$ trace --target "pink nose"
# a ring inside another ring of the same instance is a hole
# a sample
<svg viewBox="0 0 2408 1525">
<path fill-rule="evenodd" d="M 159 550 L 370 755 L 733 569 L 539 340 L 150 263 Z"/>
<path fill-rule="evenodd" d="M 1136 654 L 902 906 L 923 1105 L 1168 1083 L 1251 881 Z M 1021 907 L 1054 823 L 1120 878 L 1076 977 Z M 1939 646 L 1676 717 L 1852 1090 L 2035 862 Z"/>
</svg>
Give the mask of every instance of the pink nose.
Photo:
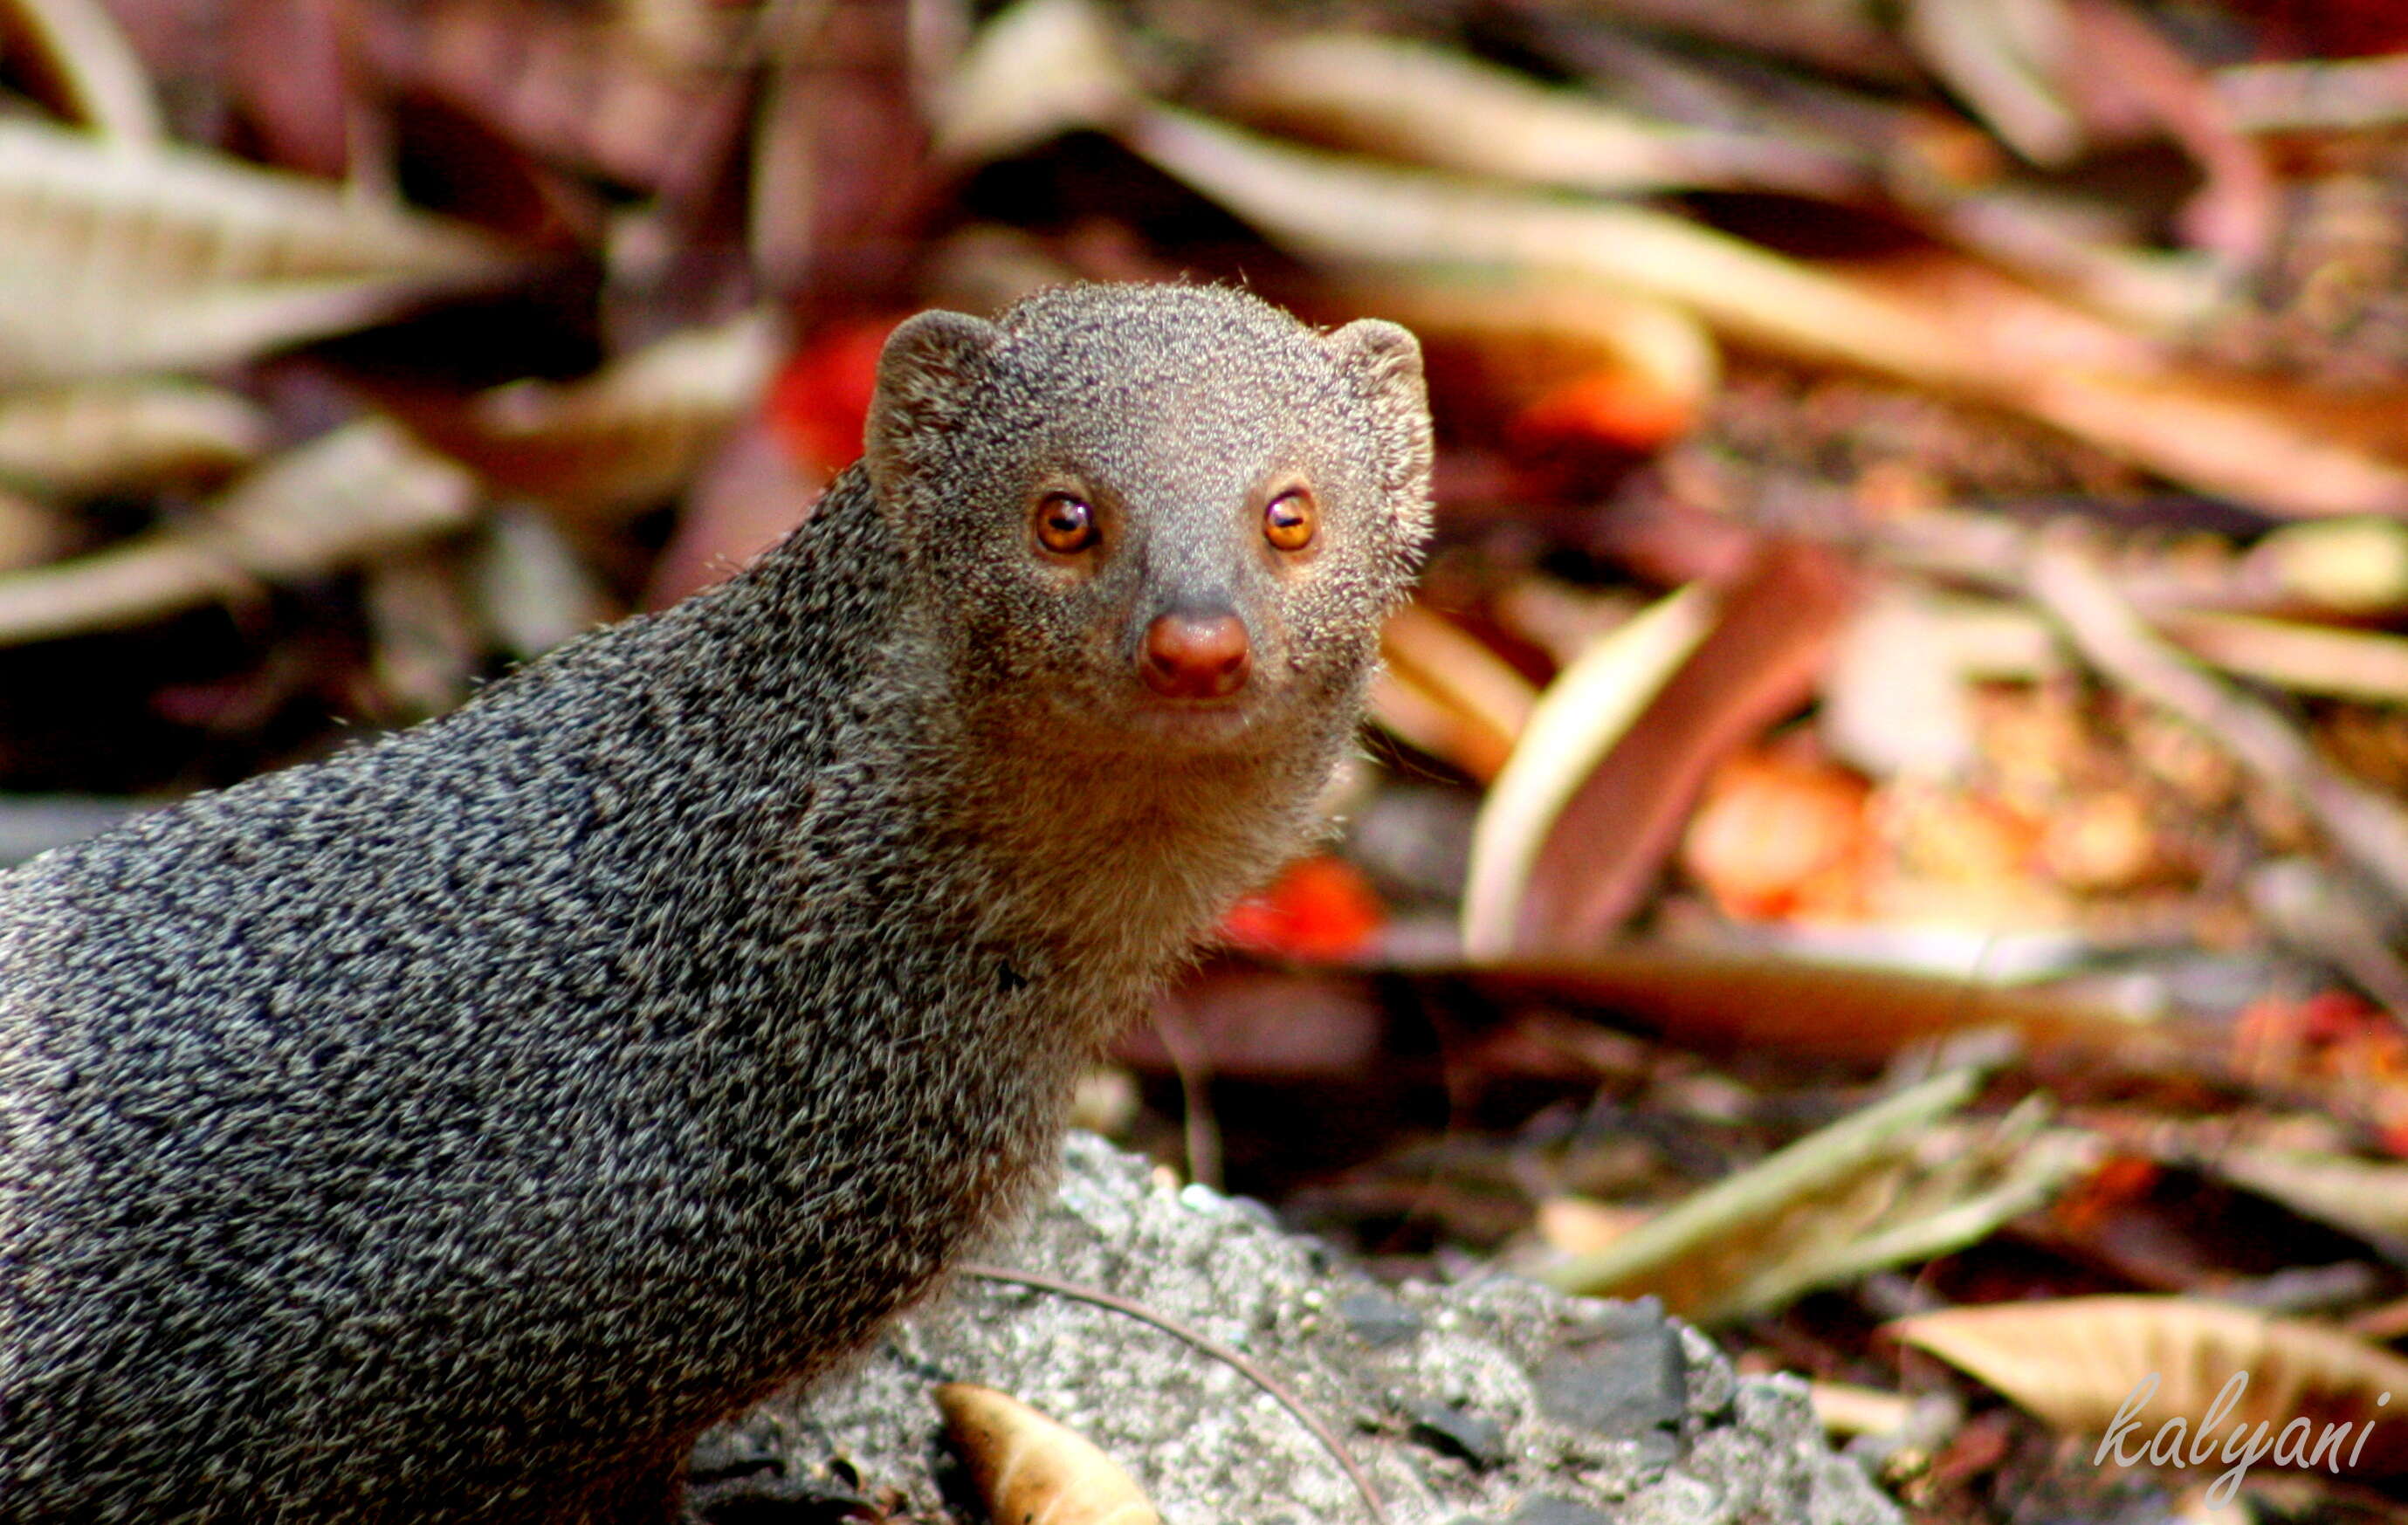
<svg viewBox="0 0 2408 1525">
<path fill-rule="evenodd" d="M 1236 692 L 1247 683 L 1251 670 L 1250 644 L 1244 623 L 1232 613 L 1198 618 L 1171 612 L 1155 619 L 1146 633 L 1141 666 L 1143 678 L 1154 691 L 1166 697 L 1182 699 L 1218 699 Z"/>
</svg>

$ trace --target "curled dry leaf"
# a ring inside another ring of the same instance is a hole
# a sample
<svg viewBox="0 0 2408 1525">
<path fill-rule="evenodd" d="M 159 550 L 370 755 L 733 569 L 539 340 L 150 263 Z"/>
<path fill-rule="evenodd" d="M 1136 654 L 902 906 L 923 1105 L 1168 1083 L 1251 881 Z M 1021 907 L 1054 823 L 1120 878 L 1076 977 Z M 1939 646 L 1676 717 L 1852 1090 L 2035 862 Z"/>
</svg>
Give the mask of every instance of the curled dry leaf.
<svg viewBox="0 0 2408 1525">
<path fill-rule="evenodd" d="M 994 1519 L 1020 1525 L 1160 1525 L 1160 1518 L 1140 1489 L 1121 1467 L 1083 1437 L 1020 1401 L 990 1389 L 965 1383 L 945 1383 L 934 1390 L 949 1432 Z"/>
<path fill-rule="evenodd" d="M 2165 1424 L 2178 1418 L 2197 1426 L 2190 1442 L 2229 1441 L 2235 1429 L 2272 1432 L 2305 1424 L 2309 1440 L 2321 1441 L 2331 1424 L 2354 1427 L 2341 1444 L 2351 1469 L 2394 1474 L 2408 1465 L 2408 1418 L 2399 1406 L 2408 1396 L 2408 1360 L 2325 1326 L 2274 1318 L 2240 1306 L 2180 1297 L 2110 1296 L 1959 1308 L 1900 1319 L 1888 1332 L 1956 1365 L 2055 1426 L 2078 1432 L 2100 1433 L 2122 1418 L 2138 1420 L 2126 1454 L 2144 1448 Z M 2243 1373 L 2246 1383 L 2221 1404 L 2218 1396 Z"/>
<path fill-rule="evenodd" d="M 0 480 L 62 498 L 150 487 L 166 481 L 220 476 L 255 461 L 266 445 L 270 425 L 264 411 L 246 398 L 220 389 L 173 379 L 93 383 L 0 394 Z"/>
<path fill-rule="evenodd" d="M 484 236 L 434 218 L 349 197 L 334 186 L 246 165 L 207 151 L 171 146 L 139 153 L 117 152 L 91 135 L 31 121 L 0 121 L 0 385 L 62 380 L 126 371 L 186 369 L 220 363 L 378 320 L 413 300 L 496 279 L 513 266 L 509 256 Z"/>
<path fill-rule="evenodd" d="M 1710 591 L 1692 585 L 1598 639 L 1544 691 L 1476 817 L 1462 918 L 1465 952 L 1473 959 L 1499 958 L 1513 950 L 1525 888 L 1541 848 L 1563 807 L 1713 627 L 1719 606 Z"/>
<path fill-rule="evenodd" d="M 1602 192 L 1686 188 L 1742 187 L 1842 193 L 1854 178 L 1842 164 L 1770 136 L 1666 123 L 1621 110 L 1574 90 L 1544 86 L 1521 75 L 1425 42 L 1361 34 L 1316 33 L 1278 39 L 1246 52 L 1228 65 L 1217 96 L 1241 117 L 1323 141 L 1495 178 Z"/>
<path fill-rule="evenodd" d="M 652 505 L 681 487 L 736 426 L 755 410 L 776 367 L 782 341 L 774 318 L 755 311 L 719 326 L 678 332 L 619 360 L 590 378 L 566 385 L 523 379 L 481 393 L 458 412 L 412 406 L 409 421 L 424 437 L 472 467 L 498 490 L 539 499 L 573 512 L 607 512 Z"/>
<path fill-rule="evenodd" d="M 236 483 L 203 518 L 79 560 L 0 577 L 0 644 L 13 644 L 110 628 L 245 592 L 256 583 L 321 575 L 382 549 L 448 533 L 465 524 L 476 502 L 476 484 L 461 468 L 424 449 L 389 421 L 372 420 L 349 425 L 288 453 Z"/>
<path fill-rule="evenodd" d="M 1512 946 L 1518 951 L 1570 950 L 1607 941 L 1636 906 L 1674 847 L 1692 804 L 1716 762 L 1806 701 L 1854 597 L 1855 578 L 1828 550 L 1805 543 L 1775 543 L 1727 595 L 1717 621 L 1563 800 L 1528 861 L 1512 922 Z"/>
</svg>

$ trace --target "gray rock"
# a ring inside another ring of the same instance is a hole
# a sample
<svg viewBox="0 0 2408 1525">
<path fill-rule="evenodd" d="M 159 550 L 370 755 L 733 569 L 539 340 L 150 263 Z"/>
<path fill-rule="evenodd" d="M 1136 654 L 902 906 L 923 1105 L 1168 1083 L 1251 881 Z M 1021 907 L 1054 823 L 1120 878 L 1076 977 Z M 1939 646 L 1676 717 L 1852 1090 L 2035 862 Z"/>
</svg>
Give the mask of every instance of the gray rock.
<svg viewBox="0 0 2408 1525">
<path fill-rule="evenodd" d="M 1651 1306 L 1564 1297 L 1513 1277 L 1382 1290 L 1315 1242 L 1269 1228 L 1255 1210 L 1201 1190 L 1161 1187 L 1145 1162 L 1078 1135 L 1054 1198 L 1016 1241 L 986 1258 L 1124 1296 L 1240 1351 L 1276 1377 L 1348 1446 L 1380 1489 L 1394 1525 L 1507 1519 L 1523 1525 L 1896 1524 L 1899 1515 L 1857 1467 L 1828 1450 L 1794 1378 L 1739 1378 L 1710 1341 Z M 703 1455 L 732 1460 L 774 1459 L 769 1474 L 855 1490 L 934 1521 L 975 1518 L 947 1511 L 932 1382 L 957 1378 L 1007 1390 L 1081 1432 L 1129 1468 L 1170 1525 L 1348 1525 L 1369 1518 L 1346 1475 L 1286 1409 L 1234 1369 L 1148 1324 L 1089 1304 L 964 1276 L 947 1295 L 897 1326 L 856 1368 L 799 1403 L 775 1400 L 706 1439 Z"/>
</svg>

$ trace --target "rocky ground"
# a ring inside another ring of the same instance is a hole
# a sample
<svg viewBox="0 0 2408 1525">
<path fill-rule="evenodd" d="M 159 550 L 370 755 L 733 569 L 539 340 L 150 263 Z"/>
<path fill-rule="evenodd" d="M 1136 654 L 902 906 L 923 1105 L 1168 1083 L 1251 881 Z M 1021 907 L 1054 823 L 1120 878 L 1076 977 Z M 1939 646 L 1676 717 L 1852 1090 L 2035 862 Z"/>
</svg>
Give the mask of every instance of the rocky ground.
<svg viewBox="0 0 2408 1525">
<path fill-rule="evenodd" d="M 1566 1298 L 1503 1274 L 1464 1285 L 1381 1288 L 1312 1240 L 1283 1232 L 1256 1204 L 1157 1181 L 1146 1162 L 1082 1134 L 1071 1140 L 1061 1188 L 1021 1239 L 989 1260 L 1110 1291 L 1242 1352 L 1286 1387 L 1348 1446 L 1375 1484 L 1394 1525 L 1693 1525 L 1766 1521 L 1875 1525 L 1899 1517 L 1862 1471 L 1828 1448 L 1796 1379 L 1741 1377 L 1703 1334 L 1647 1304 Z M 962 1379 L 1007 1391 L 1076 1429 L 1123 1463 L 1148 1490 L 1168 1525 L 1331 1525 L 1372 1518 L 1344 1471 L 1287 1409 L 1236 1369 L 1126 1314 L 1047 1293 L 971 1278 L 893 1331 L 860 1368 L 801 1404 L 771 1404 L 705 1440 L 696 1477 L 848 1486 L 902 1520 L 980 1519 L 941 1445 L 931 1384 Z"/>
</svg>

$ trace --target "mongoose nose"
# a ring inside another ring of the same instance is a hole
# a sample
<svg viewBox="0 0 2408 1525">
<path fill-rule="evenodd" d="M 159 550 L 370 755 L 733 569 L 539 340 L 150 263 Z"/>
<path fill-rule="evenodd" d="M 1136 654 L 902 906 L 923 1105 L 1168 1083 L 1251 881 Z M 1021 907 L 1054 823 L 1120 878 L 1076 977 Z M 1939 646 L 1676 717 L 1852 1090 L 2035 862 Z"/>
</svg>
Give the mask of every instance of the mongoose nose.
<svg viewBox="0 0 2408 1525">
<path fill-rule="evenodd" d="M 1247 683 L 1252 664 L 1249 638 L 1243 622 L 1234 613 L 1199 617 L 1172 612 L 1158 617 L 1147 630 L 1141 664 L 1142 675 L 1149 687 L 1165 697 L 1182 699 L 1217 699 L 1235 693 Z"/>
</svg>

